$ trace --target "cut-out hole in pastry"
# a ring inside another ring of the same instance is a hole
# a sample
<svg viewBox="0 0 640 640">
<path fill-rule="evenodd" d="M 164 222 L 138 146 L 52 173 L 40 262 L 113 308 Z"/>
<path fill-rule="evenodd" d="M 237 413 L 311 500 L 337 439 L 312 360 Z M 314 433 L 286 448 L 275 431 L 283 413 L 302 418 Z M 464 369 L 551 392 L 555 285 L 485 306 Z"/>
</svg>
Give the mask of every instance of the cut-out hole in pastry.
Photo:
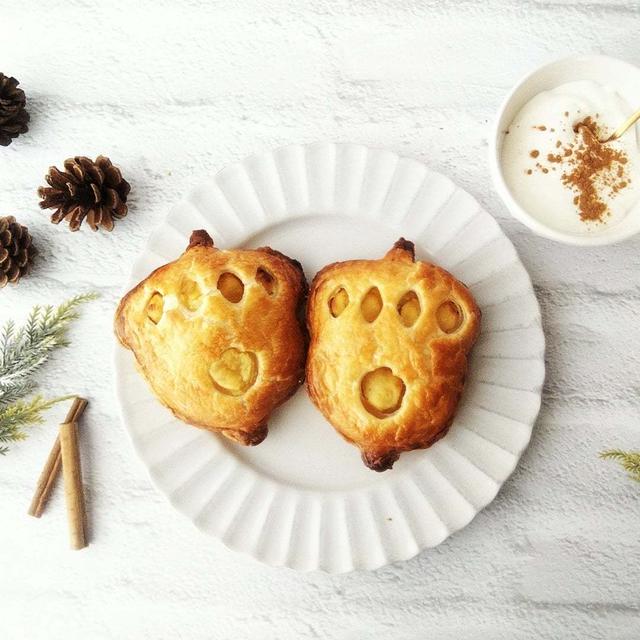
<svg viewBox="0 0 640 640">
<path fill-rule="evenodd" d="M 217 287 L 224 297 L 229 301 L 233 303 L 237 303 L 242 299 L 244 292 L 244 283 L 234 274 L 229 272 L 225 272 L 220 275 L 217 283 Z"/>
<path fill-rule="evenodd" d="M 463 318 L 462 311 L 458 305 L 451 300 L 447 300 L 439 306 L 436 312 L 436 321 L 441 330 L 447 333 L 453 333 L 461 326 Z"/>
<path fill-rule="evenodd" d="M 383 304 L 381 296 L 377 287 L 372 287 L 365 295 L 361 303 L 361 309 L 363 317 L 367 322 L 372 323 L 377 318 L 381 311 Z"/>
<path fill-rule="evenodd" d="M 196 311 L 202 303 L 203 294 L 199 284 L 195 281 L 189 278 L 182 279 L 178 296 L 181 303 L 191 311 Z"/>
<path fill-rule="evenodd" d="M 331 315 L 336 318 L 341 315 L 344 310 L 345 310 L 349 303 L 349 297 L 347 291 L 341 286 L 331 297 L 329 300 L 329 307 Z"/>
<path fill-rule="evenodd" d="M 158 324 L 163 314 L 164 300 L 163 296 L 159 292 L 155 291 L 151 296 L 146 306 L 146 312 L 147 316 L 154 324 Z"/>
<path fill-rule="evenodd" d="M 394 375 L 391 369 L 387 367 L 382 367 L 366 373 L 361 382 L 361 397 L 363 405 L 368 412 L 379 418 L 387 417 L 397 411 L 401 404 L 406 388 L 402 379 Z"/>
<path fill-rule="evenodd" d="M 257 377 L 258 365 L 256 355 L 252 352 L 245 352 L 234 348 L 230 348 L 223 352 L 219 359 L 210 366 L 209 373 L 217 390 L 227 395 L 238 396 L 246 392 L 255 382 Z"/>
<path fill-rule="evenodd" d="M 410 291 L 403 295 L 398 304 L 397 308 L 401 321 L 406 327 L 410 327 L 414 325 L 420 315 L 421 309 L 420 303 L 416 293 L 414 291 Z"/>
<path fill-rule="evenodd" d="M 269 296 L 275 295 L 277 283 L 275 278 L 269 271 L 262 267 L 258 267 L 256 274 L 256 281 L 262 286 L 265 291 Z"/>
</svg>

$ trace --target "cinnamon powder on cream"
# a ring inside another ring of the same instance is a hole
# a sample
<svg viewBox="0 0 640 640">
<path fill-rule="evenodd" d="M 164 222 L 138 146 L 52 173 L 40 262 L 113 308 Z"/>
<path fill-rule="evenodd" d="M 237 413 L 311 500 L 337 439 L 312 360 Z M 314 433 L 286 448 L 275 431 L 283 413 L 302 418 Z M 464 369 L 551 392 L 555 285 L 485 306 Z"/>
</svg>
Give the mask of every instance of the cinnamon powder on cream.
<svg viewBox="0 0 640 640">
<path fill-rule="evenodd" d="M 578 210 L 580 218 L 583 222 L 601 222 L 610 214 L 605 198 L 610 198 L 629 185 L 630 179 L 626 174 L 627 154 L 609 144 L 600 143 L 601 131 L 596 121 L 590 115 L 573 127 L 578 137 L 575 143 L 560 149 L 561 143 L 556 145 L 558 153 L 549 153 L 546 159 L 554 170 L 556 165 L 567 169 L 560 176 L 561 182 L 575 193 L 574 202 Z M 547 174 L 549 169 L 538 162 L 536 168 Z M 537 150 L 532 150 L 530 156 L 537 157 Z"/>
</svg>

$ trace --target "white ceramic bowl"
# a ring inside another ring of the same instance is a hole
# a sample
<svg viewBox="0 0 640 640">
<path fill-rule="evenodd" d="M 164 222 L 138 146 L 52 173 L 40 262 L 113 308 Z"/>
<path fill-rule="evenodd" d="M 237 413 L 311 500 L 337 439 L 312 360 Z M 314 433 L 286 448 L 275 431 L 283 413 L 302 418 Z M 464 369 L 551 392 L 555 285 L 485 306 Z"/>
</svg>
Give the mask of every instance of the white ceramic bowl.
<svg viewBox="0 0 640 640">
<path fill-rule="evenodd" d="M 556 61 L 541 67 L 524 77 L 507 96 L 498 112 L 490 139 L 490 169 L 496 189 L 512 215 L 540 236 L 569 244 L 587 246 L 611 244 L 625 239 L 640 232 L 640 202 L 636 203 L 630 212 L 616 224 L 580 233 L 569 233 L 552 228 L 523 208 L 513 196 L 504 178 L 501 161 L 503 140 L 507 129 L 520 109 L 537 94 L 567 82 L 582 80 L 590 80 L 611 86 L 634 108 L 640 107 L 640 69 L 626 62 L 606 56 L 592 55 L 576 55 Z"/>
</svg>

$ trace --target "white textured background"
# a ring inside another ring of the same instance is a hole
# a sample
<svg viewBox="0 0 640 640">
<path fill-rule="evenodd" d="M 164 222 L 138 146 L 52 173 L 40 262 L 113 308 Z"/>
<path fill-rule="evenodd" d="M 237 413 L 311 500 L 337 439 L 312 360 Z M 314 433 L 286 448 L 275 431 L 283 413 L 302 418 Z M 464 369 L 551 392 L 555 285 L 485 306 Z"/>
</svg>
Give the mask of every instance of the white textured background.
<svg viewBox="0 0 640 640">
<path fill-rule="evenodd" d="M 68 551 L 63 495 L 58 490 L 40 522 L 25 515 L 34 484 L 65 410 L 51 411 L 50 422 L 0 460 L 0 637 L 4 640 L 59 639 L 217 639 L 398 638 L 402 639 L 640 638 L 640 490 L 612 463 L 599 461 L 596 453 L 606 447 L 640 448 L 640 323 L 640 237 L 616 247 L 574 249 L 539 239 L 512 220 L 492 190 L 486 165 L 488 124 L 506 92 L 524 72 L 550 59 L 576 52 L 606 53 L 639 64 L 640 5 L 621 1 L 491 2 L 422 0 L 183 2 L 155 0 L 92 3 L 84 0 L 0 1 L 0 70 L 21 80 L 32 118 L 30 132 L 0 151 L 0 215 L 13 214 L 30 227 L 42 255 L 31 278 L 0 292 L 0 320 L 24 314 L 34 302 L 57 303 L 73 293 L 93 289 L 102 293 L 75 326 L 72 347 L 56 355 L 41 379 L 46 393 L 85 393 L 92 401 L 82 428 L 92 545 L 81 553 Z M 466 188 L 497 218 L 519 250 L 541 301 L 548 344 L 548 375 L 543 406 L 530 448 L 496 500 L 463 531 L 413 560 L 374 572 L 334 577 L 267 568 L 226 550 L 180 518 L 152 487 L 118 420 L 112 388 L 110 318 L 133 260 L 167 208 L 201 178 L 246 155 L 289 143 L 327 139 L 382 146 L 422 160 Z M 130 214 L 111 235 L 52 226 L 37 206 L 36 189 L 48 167 L 74 154 L 108 154 L 133 184 Z"/>
</svg>

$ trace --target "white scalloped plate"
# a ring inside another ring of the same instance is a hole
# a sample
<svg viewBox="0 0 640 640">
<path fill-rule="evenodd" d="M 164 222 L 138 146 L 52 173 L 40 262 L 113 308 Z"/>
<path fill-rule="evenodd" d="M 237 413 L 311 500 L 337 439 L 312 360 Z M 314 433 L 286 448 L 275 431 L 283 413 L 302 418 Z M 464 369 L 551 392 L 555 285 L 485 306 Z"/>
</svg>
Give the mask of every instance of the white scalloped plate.
<svg viewBox="0 0 640 640">
<path fill-rule="evenodd" d="M 180 422 L 157 402 L 137 372 L 131 352 L 116 348 L 116 383 L 123 421 L 155 484 L 181 513 L 232 549 L 248 553 L 262 562 L 305 570 L 319 569 L 335 573 L 374 568 L 412 557 L 425 548 L 438 545 L 453 532 L 465 526 L 491 500 L 514 469 L 529 440 L 539 408 L 544 374 L 544 340 L 538 304 L 529 278 L 512 245 L 495 222 L 470 195 L 420 163 L 386 151 L 359 146 L 321 143 L 305 146 L 290 146 L 231 165 L 195 189 L 154 232 L 130 275 L 132 286 L 156 267 L 176 258 L 185 248 L 192 229 L 206 228 L 220 247 L 252 247 L 269 245 L 301 261 L 309 279 L 324 265 L 337 260 L 381 257 L 400 235 L 415 241 L 418 258 L 434 260 L 469 285 L 483 311 L 482 333 L 473 354 L 468 383 L 454 424 L 446 437 L 427 450 L 403 454 L 392 470 L 379 474 L 364 468 L 356 448 L 344 442 L 311 404 L 303 388 L 271 418 L 268 438 L 258 447 L 246 448 Z"/>
</svg>

